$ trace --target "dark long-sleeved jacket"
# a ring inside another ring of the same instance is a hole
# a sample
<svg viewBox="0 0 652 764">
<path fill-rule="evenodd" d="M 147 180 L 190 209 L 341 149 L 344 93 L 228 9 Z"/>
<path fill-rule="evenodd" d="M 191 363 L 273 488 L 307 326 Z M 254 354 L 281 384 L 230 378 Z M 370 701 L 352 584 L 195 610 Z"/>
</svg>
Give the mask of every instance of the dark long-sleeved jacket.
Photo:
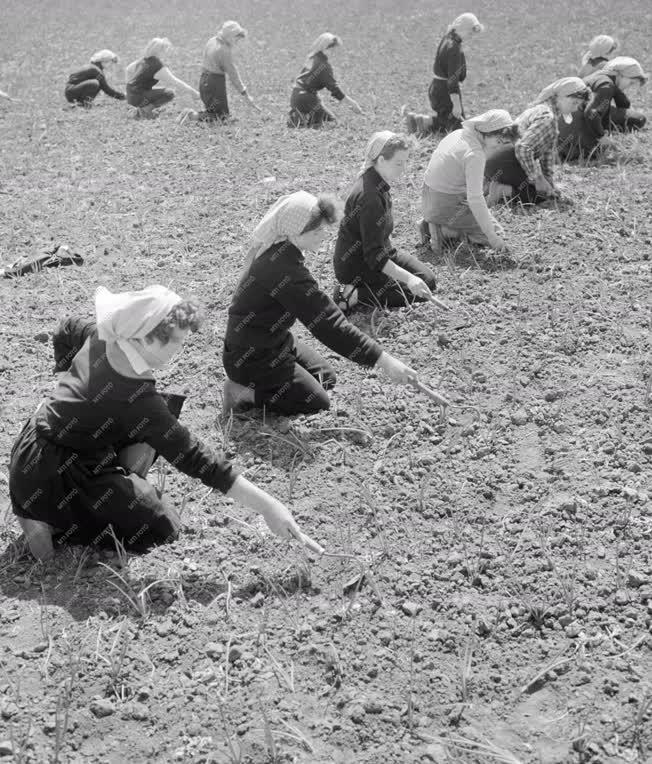
<svg viewBox="0 0 652 764">
<path fill-rule="evenodd" d="M 101 66 L 94 64 L 89 65 L 72 73 L 68 79 L 67 85 L 77 85 L 88 80 L 97 80 L 100 86 L 101 90 L 109 96 L 116 99 L 121 100 L 125 99 L 125 94 L 112 88 L 107 81 L 105 75 Z"/>
<path fill-rule="evenodd" d="M 439 45 L 436 54 L 433 66 L 433 72 L 435 77 L 446 80 L 449 94 L 459 93 L 459 84 L 465 80 L 467 75 L 465 54 L 462 49 L 462 39 L 454 32 L 449 32 L 444 36 Z"/>
</svg>

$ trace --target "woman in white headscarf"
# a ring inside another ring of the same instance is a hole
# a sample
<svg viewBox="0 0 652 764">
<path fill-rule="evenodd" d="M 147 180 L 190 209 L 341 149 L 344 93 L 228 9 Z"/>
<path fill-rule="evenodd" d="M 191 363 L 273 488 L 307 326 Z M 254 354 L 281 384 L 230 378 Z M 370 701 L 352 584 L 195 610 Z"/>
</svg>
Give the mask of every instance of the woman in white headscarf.
<svg viewBox="0 0 652 764">
<path fill-rule="evenodd" d="M 198 440 L 177 419 L 184 397 L 158 393 L 153 372 L 164 367 L 180 352 L 188 333 L 199 328 L 197 307 L 163 286 L 152 286 L 139 291 L 113 294 L 101 286 L 95 294 L 96 323 L 68 320 L 57 333 L 55 343 L 57 370 L 63 372 L 51 397 L 41 403 L 16 440 L 11 455 L 9 486 L 13 512 L 17 516 L 33 554 L 41 561 L 52 556 L 55 542 L 93 543 L 112 542 L 113 535 L 128 548 L 140 550 L 176 539 L 181 520 L 173 505 L 145 478 L 150 465 L 159 454 L 182 472 L 261 513 L 273 532 L 304 540 L 291 514 L 284 506 L 244 478 L 222 454 L 216 454 Z"/>
<path fill-rule="evenodd" d="M 102 49 L 91 56 L 89 64 L 75 71 L 69 77 L 64 92 L 66 100 L 71 104 L 89 107 L 100 91 L 117 100 L 125 100 L 125 94 L 112 88 L 108 83 L 106 77 L 106 70 L 112 65 L 117 64 L 118 56 L 110 50 Z"/>
<path fill-rule="evenodd" d="M 419 225 L 423 244 L 429 241 L 432 251 L 440 255 L 445 238 L 466 238 L 473 243 L 490 247 L 498 251 L 505 250 L 506 245 L 502 237 L 502 229 L 489 210 L 484 195 L 484 173 L 487 154 L 504 146 L 512 146 L 516 137 L 516 128 L 510 113 L 501 109 L 494 109 L 464 121 L 461 128 L 444 137 L 433 153 L 425 173 L 422 195 L 423 219 Z"/>
<path fill-rule="evenodd" d="M 327 32 L 321 34 L 313 43 L 304 66 L 296 80 L 291 96 L 291 107 L 287 123 L 289 127 L 303 127 L 320 128 L 325 123 L 338 121 L 333 112 L 323 104 L 319 91 L 327 89 L 336 100 L 347 103 L 356 113 L 361 114 L 362 110 L 356 101 L 344 93 L 337 83 L 329 58 L 341 45 L 341 39 L 335 35 Z"/>
<path fill-rule="evenodd" d="M 554 180 L 554 158 L 557 151 L 558 123 L 560 116 L 570 122 L 572 113 L 585 103 L 589 92 L 584 82 L 579 77 L 564 77 L 548 85 L 539 93 L 532 106 L 524 111 L 516 120 L 519 136 L 515 144 L 499 148 L 488 156 L 485 166 L 485 179 L 497 193 L 490 195 L 489 202 L 493 203 L 502 198 L 528 204 L 543 202 L 558 195 Z"/>
<path fill-rule="evenodd" d="M 605 63 L 615 56 L 619 46 L 618 41 L 612 37 L 607 35 L 596 35 L 589 44 L 587 51 L 583 54 L 580 68 L 578 73 L 579 77 L 584 78 L 601 68 Z"/>
<path fill-rule="evenodd" d="M 226 374 L 223 409 L 225 413 L 244 405 L 263 407 L 284 414 L 312 414 L 330 408 L 329 390 L 336 384 L 334 369 L 315 349 L 292 336 L 291 328 L 298 319 L 313 336 L 335 353 L 363 366 L 380 368 L 394 382 L 405 383 L 417 376 L 413 370 L 388 354 L 377 343 L 348 321 L 329 296 L 322 291 L 305 262 L 304 252 L 316 252 L 323 242 L 328 228 L 340 218 L 340 204 L 330 195 L 313 196 L 304 190 L 282 197 L 271 207 L 254 231 L 242 274 L 229 308 L 223 355 Z"/>
<path fill-rule="evenodd" d="M 433 115 L 422 115 L 411 112 L 403 106 L 401 111 L 406 121 L 407 133 L 416 133 L 422 136 L 434 132 L 448 133 L 461 127 L 461 120 L 465 117 L 460 87 L 467 75 L 466 58 L 462 45 L 474 36 L 482 32 L 484 27 L 473 13 L 462 13 L 449 26 L 437 49 L 433 66 L 433 78 L 429 87 L 428 93 Z"/>
<path fill-rule="evenodd" d="M 406 170 L 409 153 L 406 138 L 390 131 L 374 133 L 367 145 L 362 169 L 347 198 L 344 217 L 340 225 L 333 260 L 335 276 L 339 283 L 334 296 L 335 301 L 344 312 L 358 304 L 396 308 L 417 301 L 433 299 L 431 291 L 436 288 L 435 274 L 427 265 L 408 253 L 396 251 L 390 239 L 394 227 L 390 186 L 399 180 Z"/>
<path fill-rule="evenodd" d="M 204 52 L 199 85 L 199 92 L 205 109 L 202 113 L 188 108 L 180 114 L 177 120 L 182 125 L 186 120 L 211 122 L 218 121 L 226 121 L 230 115 L 227 95 L 226 78 L 228 77 L 232 86 L 246 101 L 250 106 L 260 111 L 242 80 L 233 58 L 235 47 L 247 37 L 247 32 L 237 21 L 226 21 L 216 35 L 207 42 Z"/>
<path fill-rule="evenodd" d="M 625 132 L 640 130 L 646 125 L 646 117 L 642 112 L 632 109 L 630 100 L 626 92 L 643 86 L 649 78 L 637 60 L 631 57 L 619 56 L 607 62 L 599 69 L 583 79 L 590 92 L 589 98 L 585 108 L 574 113 L 572 123 L 566 124 L 560 117 L 559 124 L 559 156 L 569 162 L 582 156 L 590 156 L 598 147 L 602 137 L 613 130 Z"/>
<path fill-rule="evenodd" d="M 158 114 L 158 110 L 175 98 L 174 87 L 199 99 L 199 92 L 182 80 L 174 75 L 164 60 L 169 56 L 173 49 L 171 41 L 167 38 L 152 38 L 146 46 L 142 57 L 130 63 L 126 68 L 126 92 L 128 104 L 136 109 L 135 114 L 136 118 L 152 119 Z"/>
</svg>

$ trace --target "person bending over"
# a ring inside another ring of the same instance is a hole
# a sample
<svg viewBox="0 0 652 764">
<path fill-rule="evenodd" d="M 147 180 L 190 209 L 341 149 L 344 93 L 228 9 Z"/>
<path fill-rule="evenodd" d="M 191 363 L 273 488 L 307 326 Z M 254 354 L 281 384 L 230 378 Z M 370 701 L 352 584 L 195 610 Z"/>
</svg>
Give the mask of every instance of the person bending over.
<svg viewBox="0 0 652 764">
<path fill-rule="evenodd" d="M 151 286 L 139 291 L 113 294 L 102 286 L 95 291 L 96 326 L 67 321 L 54 340 L 57 369 L 64 370 L 52 395 L 41 403 L 26 423 L 12 447 L 9 482 L 11 504 L 34 556 L 45 561 L 55 552 L 53 542 L 106 543 L 115 535 L 127 548 L 140 550 L 176 539 L 180 526 L 180 516 L 170 502 L 145 477 L 156 455 L 162 455 L 173 467 L 262 514 L 270 528 L 276 533 L 302 538 L 291 513 L 278 501 L 245 479 L 223 455 L 214 453 L 177 420 L 182 396 L 165 396 L 157 391 L 154 372 L 164 367 L 181 350 L 188 333 L 199 328 L 197 307 L 163 286 Z"/>
<path fill-rule="evenodd" d="M 416 372 L 384 351 L 377 343 L 350 323 L 328 295 L 321 290 L 306 264 L 304 252 L 315 252 L 324 240 L 326 228 L 337 221 L 339 213 L 337 200 L 328 195 L 314 196 L 303 190 L 280 198 L 270 209 L 255 229 L 243 271 L 229 308 L 223 355 L 224 366 L 227 376 L 224 391 L 224 413 L 245 405 L 267 408 L 283 414 L 315 413 L 330 408 L 328 392 L 336 383 L 335 371 L 316 350 L 293 336 L 291 329 L 297 320 L 332 351 L 365 367 L 378 367 L 395 382 L 406 383 L 416 377 Z"/>
</svg>

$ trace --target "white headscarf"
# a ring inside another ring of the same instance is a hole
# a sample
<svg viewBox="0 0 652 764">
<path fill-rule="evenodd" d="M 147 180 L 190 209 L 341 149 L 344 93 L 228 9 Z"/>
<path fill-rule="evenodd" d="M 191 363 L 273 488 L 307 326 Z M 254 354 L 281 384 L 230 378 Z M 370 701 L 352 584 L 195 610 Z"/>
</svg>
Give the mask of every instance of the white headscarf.
<svg viewBox="0 0 652 764">
<path fill-rule="evenodd" d="M 555 96 L 560 96 L 562 97 L 582 93 L 586 93 L 588 89 L 583 80 L 578 77 L 565 77 L 557 80 L 545 87 L 534 100 L 533 104 L 541 104 L 551 99 Z"/>
<path fill-rule="evenodd" d="M 502 109 L 492 109 L 472 118 L 462 121 L 462 128 L 475 129 L 482 133 L 488 133 L 512 127 L 514 122 L 509 112 Z"/>
<path fill-rule="evenodd" d="M 482 25 L 474 14 L 470 13 L 463 13 L 456 18 L 449 26 L 447 30 L 448 32 L 455 31 L 467 37 L 473 32 L 477 33 L 484 31 L 484 25 Z"/>
<path fill-rule="evenodd" d="M 616 50 L 619 42 L 612 37 L 607 35 L 598 35 L 592 39 L 585 54 L 586 62 L 583 57 L 583 63 L 587 63 L 589 59 L 598 58 L 606 58 Z"/>
<path fill-rule="evenodd" d="M 247 35 L 247 30 L 242 27 L 238 22 L 232 20 L 224 22 L 217 35 L 218 38 L 229 44 L 233 44 L 237 38 L 241 36 L 246 37 Z"/>
<path fill-rule="evenodd" d="M 373 166 L 383 150 L 388 141 L 392 138 L 396 137 L 396 133 L 386 130 L 373 133 L 366 147 L 364 160 L 359 175 L 363 174 L 368 169 Z"/>
<path fill-rule="evenodd" d="M 312 44 L 308 54 L 308 59 L 319 52 L 323 52 L 332 46 L 333 46 L 333 43 L 341 44 L 341 41 L 339 37 L 329 32 L 321 33 Z"/>
<path fill-rule="evenodd" d="M 603 66 L 600 71 L 609 74 L 619 74 L 625 77 L 632 78 L 641 78 L 647 82 L 648 76 L 643 70 L 639 62 L 634 58 L 623 56 L 618 56 L 607 62 Z"/>
<path fill-rule="evenodd" d="M 102 64 L 109 63 L 118 63 L 118 56 L 109 49 L 103 49 L 98 51 L 91 56 L 90 61 L 92 63 L 98 63 Z"/>
<path fill-rule="evenodd" d="M 124 353 L 136 373 L 143 374 L 150 368 L 131 341 L 135 339 L 144 339 L 168 314 L 173 307 L 183 301 L 180 296 L 163 286 L 154 285 L 138 291 L 118 293 L 112 293 L 104 287 L 98 287 L 95 294 L 95 306 L 98 337 L 107 343 L 115 343 Z"/>
<path fill-rule="evenodd" d="M 273 204 L 253 231 L 248 256 L 245 262 L 245 268 L 249 266 L 251 262 L 275 243 L 286 240 L 301 233 L 310 221 L 318 206 L 318 199 L 313 195 L 304 191 L 299 191 L 281 197 Z"/>
</svg>

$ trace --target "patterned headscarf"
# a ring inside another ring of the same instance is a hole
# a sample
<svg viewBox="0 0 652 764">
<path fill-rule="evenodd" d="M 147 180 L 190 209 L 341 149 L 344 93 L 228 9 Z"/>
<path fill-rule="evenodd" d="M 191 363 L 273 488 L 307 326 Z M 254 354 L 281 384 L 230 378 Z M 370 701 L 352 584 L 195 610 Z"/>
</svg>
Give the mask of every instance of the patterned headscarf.
<svg viewBox="0 0 652 764">
<path fill-rule="evenodd" d="M 308 54 L 308 59 L 319 52 L 323 52 L 331 47 L 335 44 L 341 45 L 341 39 L 337 36 L 329 32 L 321 33 L 312 44 Z"/>
<path fill-rule="evenodd" d="M 502 109 L 492 109 L 472 118 L 464 120 L 462 123 L 463 128 L 477 129 L 480 133 L 489 133 L 513 127 L 514 121 L 509 112 Z"/>
<path fill-rule="evenodd" d="M 104 287 L 98 287 L 95 294 L 95 306 L 98 337 L 105 342 L 117 344 L 124 353 L 135 372 L 141 374 L 149 370 L 149 366 L 138 352 L 137 346 L 131 342 L 135 339 L 144 339 L 167 315 L 173 307 L 181 302 L 181 297 L 163 286 L 154 285 L 138 291 L 118 293 L 112 293 Z"/>
<path fill-rule="evenodd" d="M 245 262 L 245 268 L 249 267 L 250 263 L 275 243 L 286 240 L 301 233 L 310 221 L 318 205 L 318 199 L 313 195 L 304 191 L 299 191 L 281 197 L 273 204 L 253 231 L 248 256 Z"/>
<path fill-rule="evenodd" d="M 232 20 L 224 22 L 217 35 L 218 38 L 229 44 L 233 44 L 238 37 L 247 37 L 247 30 L 242 27 L 238 22 Z"/>
<path fill-rule="evenodd" d="M 359 175 L 363 174 L 366 170 L 373 166 L 383 150 L 388 141 L 392 138 L 396 137 L 396 133 L 387 130 L 374 133 L 369 141 L 365 150 L 365 157 Z"/>
<path fill-rule="evenodd" d="M 639 78 L 647 82 L 648 76 L 643 70 L 639 62 L 634 58 L 623 56 L 618 56 L 605 63 L 601 70 L 603 73 L 612 74 L 619 74 L 625 77 L 632 78 Z"/>
<path fill-rule="evenodd" d="M 478 33 L 484 31 L 484 25 L 482 25 L 474 14 L 470 13 L 463 13 L 456 18 L 449 26 L 447 30 L 448 32 L 455 31 L 467 37 L 473 32 Z"/>
<path fill-rule="evenodd" d="M 533 104 L 541 104 L 551 99 L 555 96 L 565 96 L 586 94 L 588 91 L 586 84 L 578 77 L 565 77 L 557 80 L 545 87 L 534 100 Z"/>
</svg>

